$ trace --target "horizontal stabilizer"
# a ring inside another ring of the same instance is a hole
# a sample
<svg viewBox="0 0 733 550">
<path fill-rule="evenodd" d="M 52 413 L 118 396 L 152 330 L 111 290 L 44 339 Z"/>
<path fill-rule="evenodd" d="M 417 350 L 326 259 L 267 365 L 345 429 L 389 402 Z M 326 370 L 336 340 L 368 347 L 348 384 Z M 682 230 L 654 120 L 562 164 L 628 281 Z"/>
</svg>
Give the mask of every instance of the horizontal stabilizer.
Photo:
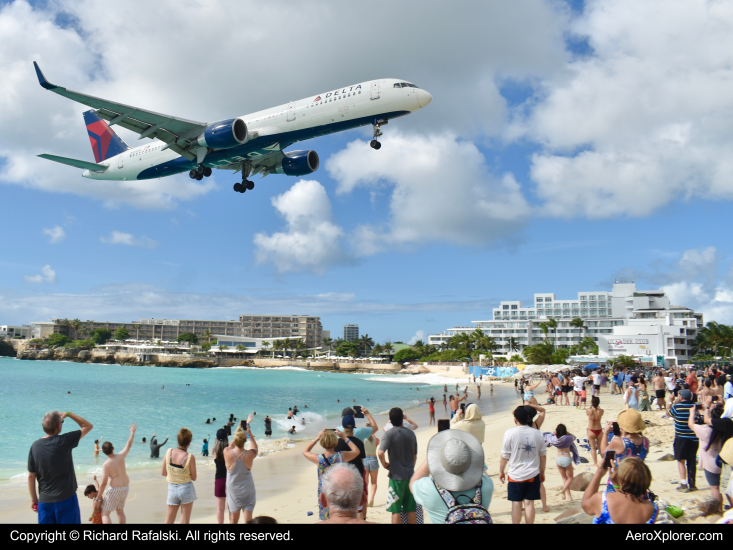
<svg viewBox="0 0 733 550">
<path fill-rule="evenodd" d="M 79 168 L 97 172 L 105 172 L 109 167 L 104 165 L 70 158 L 47 154 L 40 154 L 39 157 L 56 162 Z"/>
</svg>

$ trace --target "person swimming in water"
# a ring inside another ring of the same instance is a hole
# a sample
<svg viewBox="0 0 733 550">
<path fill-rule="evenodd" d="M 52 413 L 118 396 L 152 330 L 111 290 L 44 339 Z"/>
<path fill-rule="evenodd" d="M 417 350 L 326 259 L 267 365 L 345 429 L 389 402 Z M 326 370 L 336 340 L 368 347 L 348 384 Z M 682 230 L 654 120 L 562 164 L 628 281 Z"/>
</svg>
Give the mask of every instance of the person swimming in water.
<svg viewBox="0 0 733 550">
<path fill-rule="evenodd" d="M 211 421 L 208 417 L 205 423 L 208 424 L 212 423 L 211 422 Z"/>
<path fill-rule="evenodd" d="M 100 439 L 95 440 L 94 443 L 94 455 L 98 455 L 100 451 L 100 444 L 103 440 L 104 439 L 100 437 Z"/>
<path fill-rule="evenodd" d="M 292 426 L 292 428 L 287 432 L 290 434 L 295 434 L 296 432 L 296 426 Z"/>
</svg>

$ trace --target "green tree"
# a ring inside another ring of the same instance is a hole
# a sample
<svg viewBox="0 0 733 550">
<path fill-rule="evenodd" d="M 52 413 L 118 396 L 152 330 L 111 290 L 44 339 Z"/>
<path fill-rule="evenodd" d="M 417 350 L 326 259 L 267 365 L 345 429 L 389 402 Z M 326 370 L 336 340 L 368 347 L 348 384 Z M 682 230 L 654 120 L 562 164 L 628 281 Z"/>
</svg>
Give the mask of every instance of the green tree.
<svg viewBox="0 0 733 550">
<path fill-rule="evenodd" d="M 584 332 L 587 328 L 588 327 L 584 326 L 584 322 L 580 317 L 576 317 L 569 322 L 570 326 L 577 329 L 580 329 L 580 339 L 581 343 L 584 337 Z"/>
<path fill-rule="evenodd" d="M 56 333 L 58 334 L 52 334 L 46 338 L 45 342 L 49 348 L 56 346 L 63 346 L 72 341 L 68 336 Z"/>
<path fill-rule="evenodd" d="M 210 329 L 205 329 L 202 334 L 202 337 L 209 343 L 211 342 L 212 336 Z"/>
<path fill-rule="evenodd" d="M 383 352 L 389 355 L 392 355 L 395 351 L 393 346 L 391 342 L 387 342 L 386 341 L 382 348 Z"/>
<path fill-rule="evenodd" d="M 302 355 L 303 350 L 306 349 L 306 345 L 304 341 L 300 338 L 298 338 L 294 343 L 294 348 L 298 355 Z"/>
<path fill-rule="evenodd" d="M 405 348 L 400 350 L 394 355 L 393 360 L 395 362 L 403 363 L 406 362 L 412 362 L 418 360 L 421 356 L 417 351 L 411 348 Z"/>
<path fill-rule="evenodd" d="M 509 360 L 510 362 L 521 363 L 524 361 L 523 357 L 517 354 L 513 355 L 512 355 Z"/>
<path fill-rule="evenodd" d="M 114 338 L 117 340 L 126 340 L 130 338 L 130 335 L 128 331 L 125 327 L 119 327 L 114 333 Z"/>
<path fill-rule="evenodd" d="M 375 357 L 379 356 L 384 350 L 382 345 L 378 343 L 376 343 L 373 347 L 371 351 L 371 355 Z"/>
<path fill-rule="evenodd" d="M 550 360 L 550 364 L 565 364 L 569 357 L 570 353 L 568 349 L 556 349 L 552 354 Z"/>
<path fill-rule="evenodd" d="M 242 352 L 246 349 L 245 348 L 242 344 L 237 344 L 237 346 L 235 348 L 237 351 Z"/>
<path fill-rule="evenodd" d="M 558 322 L 555 318 L 552 318 L 548 319 L 547 324 L 548 328 L 552 329 L 553 333 L 553 348 L 556 348 L 557 339 L 556 335 L 557 335 Z"/>
<path fill-rule="evenodd" d="M 99 328 L 92 331 L 90 336 L 92 341 L 93 342 L 98 345 L 104 345 L 108 340 L 112 338 L 112 334 L 110 330 L 102 328 Z"/>
<path fill-rule="evenodd" d="M 349 356 L 354 357 L 358 356 L 359 352 L 359 344 L 356 342 L 346 341 L 342 341 L 336 349 L 337 355 L 342 356 Z"/>
<path fill-rule="evenodd" d="M 524 348 L 523 353 L 529 363 L 536 364 L 551 364 L 554 347 L 548 340 L 541 341 L 535 345 Z"/>
<path fill-rule="evenodd" d="M 368 334 L 364 334 L 359 338 L 359 342 L 360 350 L 363 355 L 367 355 L 371 349 L 374 345 L 374 341 Z"/>
<path fill-rule="evenodd" d="M 272 346 L 271 345 L 268 341 L 262 341 L 261 348 L 266 354 L 268 348 Z M 274 350 L 273 352 L 273 358 L 274 356 Z"/>
<path fill-rule="evenodd" d="M 136 331 L 136 340 L 139 340 L 139 331 L 141 327 L 141 325 L 139 324 L 134 324 L 133 327 Z"/>
<path fill-rule="evenodd" d="M 185 332 L 180 334 L 177 338 L 177 342 L 188 342 L 193 345 L 197 344 L 199 340 L 198 336 L 192 332 Z"/>
<path fill-rule="evenodd" d="M 69 325 L 73 333 L 73 339 L 76 339 L 77 334 L 82 324 L 82 323 L 77 317 L 69 322 Z"/>
<path fill-rule="evenodd" d="M 546 342 L 547 340 L 548 334 L 550 326 L 546 322 L 542 322 L 538 324 L 538 325 L 544 336 Z"/>
<path fill-rule="evenodd" d="M 283 349 L 285 353 L 284 354 L 284 355 L 288 356 L 288 350 L 292 349 L 293 345 L 292 341 L 288 338 L 286 338 L 282 343 Z"/>
<path fill-rule="evenodd" d="M 637 364 L 632 357 L 624 355 L 619 355 L 611 361 L 615 367 L 622 368 L 634 368 Z"/>
<path fill-rule="evenodd" d="M 511 352 L 515 352 L 520 350 L 520 346 L 519 341 L 518 339 L 514 337 L 510 337 L 508 340 L 508 345 L 510 353 Z"/>
<path fill-rule="evenodd" d="M 219 348 L 220 351 L 225 351 L 229 349 L 230 348 L 226 345 L 223 345 L 219 346 Z"/>
<path fill-rule="evenodd" d="M 328 337 L 324 337 L 323 339 L 322 337 L 322 350 L 326 349 L 325 350 L 326 352 L 330 352 L 333 341 L 332 338 Z"/>
</svg>

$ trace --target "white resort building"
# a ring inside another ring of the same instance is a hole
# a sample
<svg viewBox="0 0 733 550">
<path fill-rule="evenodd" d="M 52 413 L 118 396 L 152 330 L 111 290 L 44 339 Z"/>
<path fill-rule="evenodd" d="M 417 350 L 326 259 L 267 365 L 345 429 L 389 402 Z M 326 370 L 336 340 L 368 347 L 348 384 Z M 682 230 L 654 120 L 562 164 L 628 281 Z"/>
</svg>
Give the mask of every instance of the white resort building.
<svg viewBox="0 0 733 550">
<path fill-rule="evenodd" d="M 537 293 L 531 306 L 526 308 L 521 301 L 502 301 L 493 312 L 493 320 L 472 321 L 473 326 L 456 326 L 439 334 L 429 335 L 428 343 L 439 347 L 460 332 L 472 332 L 477 329 L 492 337 L 499 347 L 494 354 L 508 357 L 517 352 L 510 349 L 509 339 L 513 337 L 520 350 L 543 340 L 545 336 L 539 325 L 553 317 L 559 326 L 548 333 L 548 338 L 554 339 L 558 348 L 569 348 L 577 344 L 585 337 L 591 337 L 599 347 L 599 356 L 629 355 L 638 356 L 663 356 L 667 363 L 684 363 L 691 358 L 690 350 L 698 329 L 703 326 L 703 315 L 685 307 L 672 305 L 663 290 L 639 291 L 633 281 L 616 280 L 611 291 L 579 292 L 577 299 L 559 300 L 551 293 Z M 582 318 L 585 328 L 574 328 L 569 323 L 575 318 Z"/>
</svg>

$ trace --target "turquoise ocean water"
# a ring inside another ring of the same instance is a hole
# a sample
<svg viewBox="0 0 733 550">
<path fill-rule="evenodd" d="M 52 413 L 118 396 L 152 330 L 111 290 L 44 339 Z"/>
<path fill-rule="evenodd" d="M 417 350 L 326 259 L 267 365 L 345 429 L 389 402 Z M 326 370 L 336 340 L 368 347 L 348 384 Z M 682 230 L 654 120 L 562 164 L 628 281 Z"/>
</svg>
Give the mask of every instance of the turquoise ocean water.
<svg viewBox="0 0 733 550">
<path fill-rule="evenodd" d="M 256 411 L 253 429 L 263 454 L 282 450 L 292 442 L 286 431 L 293 424 L 286 419 L 288 407 L 297 405 L 301 412 L 297 420 L 298 439 L 311 437 L 323 427 L 338 427 L 342 408 L 358 403 L 369 408 L 372 413 L 383 413 L 393 406 L 414 407 L 431 395 L 441 401 L 443 379 L 435 375 L 410 376 L 326 373 L 293 368 L 262 369 L 248 368 L 186 369 L 108 365 L 95 365 L 50 361 L 23 361 L 0 356 L 0 481 L 25 477 L 28 451 L 32 442 L 43 436 L 41 420 L 45 412 L 52 410 L 75 412 L 94 424 L 94 428 L 74 452 L 75 467 L 80 475 L 101 471 L 104 455 L 93 457 L 94 440 L 102 437 L 121 449 L 127 440 L 131 422 L 137 422 L 138 430 L 128 460 L 128 468 L 160 468 L 160 462 L 149 459 L 149 445 L 138 442 L 157 433 L 160 443 L 169 434 L 171 439 L 161 452 L 175 443 L 176 432 L 185 425 L 195 434 L 190 451 L 200 454 L 202 441 L 208 434 L 214 435 L 231 413 L 239 420 Z M 269 440 L 264 439 L 264 418 L 267 413 L 273 420 L 273 437 Z M 75 422 L 66 420 L 64 430 L 76 429 Z M 217 421 L 207 426 L 206 419 L 215 417 Z M 303 417 L 307 424 L 299 424 Z"/>
</svg>

